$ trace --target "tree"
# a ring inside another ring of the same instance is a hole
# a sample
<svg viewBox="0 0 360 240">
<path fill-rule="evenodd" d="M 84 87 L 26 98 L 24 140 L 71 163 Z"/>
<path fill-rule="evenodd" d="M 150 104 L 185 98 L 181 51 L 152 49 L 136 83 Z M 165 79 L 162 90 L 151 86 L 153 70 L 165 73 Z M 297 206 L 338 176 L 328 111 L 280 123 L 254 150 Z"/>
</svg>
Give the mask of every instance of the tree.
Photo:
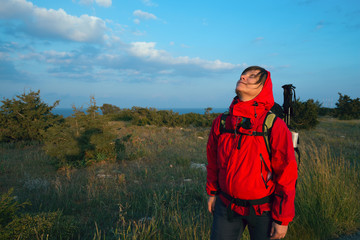
<svg viewBox="0 0 360 240">
<path fill-rule="evenodd" d="M 43 132 L 47 129 L 63 120 L 61 116 L 56 115 L 51 112 L 59 103 L 58 99 L 54 104 L 50 106 L 42 101 L 40 97 L 40 89 L 36 92 L 32 91 L 18 95 L 12 99 L 4 99 L 0 108 L 0 141 L 29 140 L 36 140 L 41 141 L 43 138 Z"/>
<path fill-rule="evenodd" d="M 337 104 L 336 102 L 335 116 L 341 120 L 358 119 L 360 118 L 360 98 L 352 99 L 347 95 L 342 95 L 341 93 L 337 93 L 339 94 L 339 98 Z"/>
<path fill-rule="evenodd" d="M 313 128 L 319 123 L 317 119 L 318 115 L 318 110 L 319 102 L 314 102 L 314 100 L 310 99 L 305 102 L 301 102 L 300 99 L 297 99 L 294 104 L 294 112 L 293 117 L 291 121 L 291 126 L 297 129 L 309 129 Z"/>
<path fill-rule="evenodd" d="M 111 104 L 105 104 L 107 103 L 103 104 L 100 108 L 103 114 L 104 115 L 108 114 L 112 114 L 120 112 L 120 108 L 116 106 Z"/>
<path fill-rule="evenodd" d="M 205 113 L 203 114 L 207 115 L 211 113 L 210 112 L 214 109 L 210 107 L 206 107 L 208 108 L 205 108 Z"/>
</svg>

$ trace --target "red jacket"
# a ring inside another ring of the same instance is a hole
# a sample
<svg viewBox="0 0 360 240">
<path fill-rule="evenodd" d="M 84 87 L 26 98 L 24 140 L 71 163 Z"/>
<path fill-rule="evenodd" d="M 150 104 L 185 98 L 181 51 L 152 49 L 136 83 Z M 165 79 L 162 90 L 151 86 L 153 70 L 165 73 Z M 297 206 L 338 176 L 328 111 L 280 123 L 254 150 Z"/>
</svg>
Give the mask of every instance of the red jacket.
<svg viewBox="0 0 360 240">
<path fill-rule="evenodd" d="M 293 218 L 295 214 L 294 202 L 295 196 L 295 185 L 297 177 L 297 165 L 295 157 L 291 134 L 283 120 L 276 118 L 270 135 L 271 157 L 270 157 L 266 148 L 264 137 L 260 136 L 252 136 L 240 134 L 224 133 L 220 134 L 220 128 L 221 114 L 213 122 L 207 145 L 207 157 L 208 161 L 207 170 L 207 181 L 206 190 L 209 195 L 214 195 L 216 191 L 220 190 L 235 198 L 247 200 L 259 199 L 270 195 L 274 193 L 274 199 L 272 203 L 266 203 L 254 206 L 256 214 L 260 215 L 265 211 L 272 211 L 272 218 L 283 225 L 287 225 Z M 270 74 L 268 71 L 268 76 L 262 90 L 257 97 L 249 101 L 242 102 L 238 97 L 235 97 L 229 109 L 230 114 L 226 121 L 226 129 L 234 129 L 240 125 L 244 118 L 250 119 L 251 127 L 250 131 L 262 132 L 263 123 L 267 112 L 270 110 L 274 103 Z M 243 207 L 233 204 L 231 209 L 241 215 L 248 215 L 249 211 L 249 207 Z M 220 199 L 227 205 L 231 202 L 220 194 Z M 249 131 L 239 128 L 240 131 Z"/>
</svg>

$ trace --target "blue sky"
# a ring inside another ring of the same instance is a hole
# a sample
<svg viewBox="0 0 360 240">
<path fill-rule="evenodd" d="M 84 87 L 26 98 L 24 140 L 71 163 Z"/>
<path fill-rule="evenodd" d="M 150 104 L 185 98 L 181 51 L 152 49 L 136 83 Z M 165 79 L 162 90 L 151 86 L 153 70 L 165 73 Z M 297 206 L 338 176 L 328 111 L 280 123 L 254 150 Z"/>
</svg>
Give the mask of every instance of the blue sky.
<svg viewBox="0 0 360 240">
<path fill-rule="evenodd" d="M 290 83 L 296 86 L 296 95 L 302 100 L 312 99 L 319 100 L 325 107 L 333 107 L 338 99 L 338 92 L 355 98 L 360 96 L 360 0 L 265 0 L 243 1 L 238 0 L 218 1 L 121 0 L 0 0 L 0 97 L 11 98 L 26 91 L 40 89 L 42 99 L 50 104 L 59 99 L 61 108 L 86 106 L 91 96 L 95 96 L 98 106 L 108 102 L 122 108 L 134 106 L 164 108 L 212 107 L 217 108 L 227 107 L 234 96 L 235 83 L 246 66 L 258 65 L 271 71 L 276 102 L 282 103 L 282 85 Z"/>
</svg>

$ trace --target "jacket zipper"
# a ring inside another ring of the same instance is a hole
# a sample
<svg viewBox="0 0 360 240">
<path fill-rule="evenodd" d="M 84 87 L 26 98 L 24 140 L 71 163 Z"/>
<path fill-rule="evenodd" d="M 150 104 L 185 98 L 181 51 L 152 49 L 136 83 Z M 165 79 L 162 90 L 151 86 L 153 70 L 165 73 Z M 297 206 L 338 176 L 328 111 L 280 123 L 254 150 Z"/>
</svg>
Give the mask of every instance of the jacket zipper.
<svg viewBox="0 0 360 240">
<path fill-rule="evenodd" d="M 240 137 L 239 137 L 237 149 L 239 150 L 241 146 L 241 142 L 243 134 L 240 134 Z"/>
<path fill-rule="evenodd" d="M 261 152 L 260 154 L 261 166 L 261 170 L 260 171 L 262 179 L 265 185 L 266 190 L 268 187 L 267 183 L 264 178 L 262 173 L 263 163 L 265 166 L 265 162 L 263 158 Z"/>
</svg>

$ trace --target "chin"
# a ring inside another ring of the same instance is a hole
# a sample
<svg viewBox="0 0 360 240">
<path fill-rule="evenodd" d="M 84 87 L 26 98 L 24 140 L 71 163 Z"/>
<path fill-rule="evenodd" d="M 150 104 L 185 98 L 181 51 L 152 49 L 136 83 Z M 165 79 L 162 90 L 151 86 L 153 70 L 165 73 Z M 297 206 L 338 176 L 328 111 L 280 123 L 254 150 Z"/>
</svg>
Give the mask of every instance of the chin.
<svg viewBox="0 0 360 240">
<path fill-rule="evenodd" d="M 239 86 L 235 89 L 235 93 L 239 94 L 240 93 L 248 91 L 246 90 L 248 89 L 244 89 L 244 88 L 240 86 L 239 88 Z"/>
</svg>

